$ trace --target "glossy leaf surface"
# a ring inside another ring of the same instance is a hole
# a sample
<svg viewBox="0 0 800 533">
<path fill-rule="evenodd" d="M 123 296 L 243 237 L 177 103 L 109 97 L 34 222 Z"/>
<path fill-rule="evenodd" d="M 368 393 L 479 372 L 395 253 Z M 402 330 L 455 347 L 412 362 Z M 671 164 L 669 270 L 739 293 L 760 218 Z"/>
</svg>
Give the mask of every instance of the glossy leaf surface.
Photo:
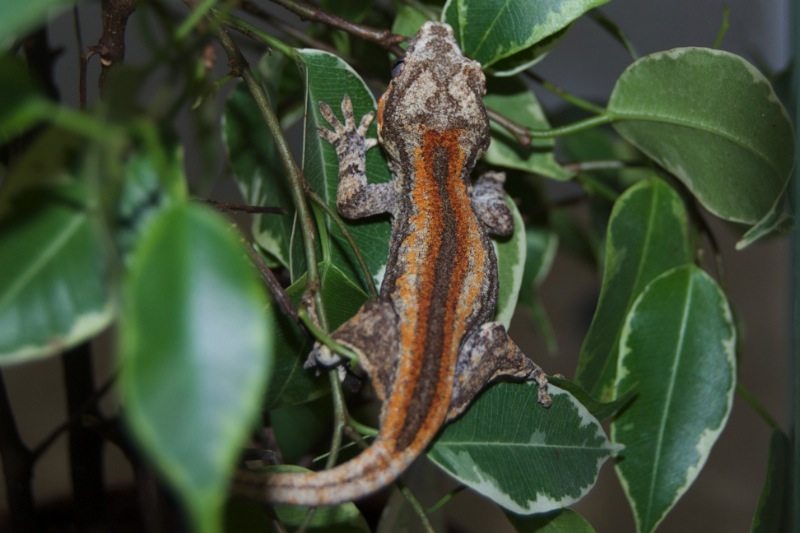
<svg viewBox="0 0 800 533">
<path fill-rule="evenodd" d="M 681 48 L 649 55 L 633 63 L 618 79 L 609 101 L 608 111 L 618 132 L 630 142 L 680 179 L 709 211 L 726 220 L 755 224 L 769 212 L 783 190 L 794 164 L 794 137 L 789 117 L 765 77 L 739 56 L 722 51 L 699 48 Z"/>
<path fill-rule="evenodd" d="M 607 402 L 612 399 L 619 343 L 627 313 L 637 296 L 652 279 L 673 267 L 688 263 L 691 259 L 688 235 L 688 222 L 684 206 L 678 194 L 661 180 L 653 179 L 638 184 L 626 191 L 616 202 L 609 221 L 606 243 L 604 277 L 598 304 L 593 320 L 582 347 L 576 381 L 598 400 Z"/>
<path fill-rule="evenodd" d="M 453 27 L 457 39 L 461 45 L 465 55 L 477 60 L 487 67 L 502 59 L 524 50 L 563 29 L 591 8 L 604 4 L 609 0 L 558 0 L 547 2 L 532 2 L 528 0 L 449 0 L 443 9 L 442 20 Z"/>
<path fill-rule="evenodd" d="M 356 121 L 360 121 L 364 114 L 375 111 L 376 103 L 371 93 L 362 80 L 349 65 L 336 56 L 319 50 L 303 49 L 298 51 L 306 84 L 307 95 L 303 166 L 304 173 L 313 189 L 335 210 L 338 181 L 338 160 L 332 145 L 319 137 L 318 127 L 331 128 L 319 112 L 319 102 L 325 102 L 333 109 L 339 120 L 343 121 L 340 106 L 345 94 L 349 95 L 353 104 Z M 350 222 L 349 230 L 366 261 L 371 274 L 379 281 L 382 277 L 388 253 L 390 225 L 388 214 Z M 362 277 L 351 249 L 338 230 L 332 223 L 326 223 L 328 230 L 321 238 L 322 258 L 333 262 L 348 278 L 363 286 Z M 370 183 L 388 182 L 391 176 L 384 157 L 378 148 L 372 148 L 367 155 L 366 172 Z M 301 247 L 292 243 L 292 279 L 296 280 L 305 270 Z M 368 132 L 368 137 L 377 137 L 374 122 Z"/>
<path fill-rule="evenodd" d="M 648 532 L 654 529 L 691 485 L 704 465 L 716 440 L 726 423 L 731 409 L 735 384 L 735 356 L 736 334 L 730 309 L 722 291 L 708 275 L 694 265 L 686 265 L 668 271 L 649 283 L 632 307 L 627 319 L 621 342 L 616 384 L 617 395 L 636 387 L 637 397 L 611 424 L 611 433 L 613 442 L 624 446 L 616 470 L 633 510 L 639 532 Z"/>
<path fill-rule="evenodd" d="M 88 205 L 88 199 L 83 187 L 63 186 L 32 189 L 14 197 L 13 205 L 0 222 L 0 253 L 2 272 L 0 276 L 0 365 L 56 354 L 95 335 L 109 325 L 114 315 L 110 289 L 109 255 L 96 215 Z"/>
<path fill-rule="evenodd" d="M 600 467 L 614 452 L 599 423 L 579 402 L 566 392 L 551 385 L 548 389 L 554 402 L 548 410 L 537 403 L 537 387 L 531 384 L 501 383 L 487 389 L 462 417 L 446 427 L 428 454 L 431 459 L 457 480 L 509 510 L 521 514 L 543 513 L 569 505 L 584 496 L 595 483 Z"/>
<path fill-rule="evenodd" d="M 120 329 L 120 350 L 122 361 L 120 384 L 128 424 L 139 444 L 184 501 L 197 531 L 218 531 L 229 475 L 259 408 L 270 365 L 273 327 L 265 312 L 266 299 L 261 282 L 227 221 L 212 211 L 199 205 L 179 204 L 163 213 L 149 225 L 132 259 L 128 278 L 124 282 L 124 314 Z"/>
</svg>

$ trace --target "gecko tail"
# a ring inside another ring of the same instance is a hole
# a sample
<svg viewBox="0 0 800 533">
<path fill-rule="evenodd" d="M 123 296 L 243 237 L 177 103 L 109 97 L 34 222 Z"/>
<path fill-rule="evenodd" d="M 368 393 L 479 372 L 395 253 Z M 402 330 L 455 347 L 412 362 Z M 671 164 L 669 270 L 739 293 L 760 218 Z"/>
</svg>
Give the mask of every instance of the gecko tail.
<svg viewBox="0 0 800 533">
<path fill-rule="evenodd" d="M 396 480 L 410 465 L 416 459 L 416 454 L 390 451 L 380 436 L 372 445 L 352 460 L 327 470 L 317 472 L 262 474 L 239 472 L 234 483 L 234 492 L 243 496 L 271 503 L 310 506 L 334 505 L 355 500 L 377 491 Z"/>
</svg>

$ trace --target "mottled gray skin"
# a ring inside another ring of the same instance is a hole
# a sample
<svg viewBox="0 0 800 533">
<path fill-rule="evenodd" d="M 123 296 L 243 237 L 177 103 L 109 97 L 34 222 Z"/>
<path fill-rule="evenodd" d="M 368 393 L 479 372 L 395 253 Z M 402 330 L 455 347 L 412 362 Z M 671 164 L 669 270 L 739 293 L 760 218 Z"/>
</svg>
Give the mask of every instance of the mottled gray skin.
<svg viewBox="0 0 800 533">
<path fill-rule="evenodd" d="M 343 124 L 326 104 L 320 103 L 321 113 L 334 129 L 320 128 L 320 135 L 335 147 L 339 160 L 338 210 L 347 218 L 359 218 L 387 212 L 392 215 L 392 232 L 389 257 L 379 299 L 367 302 L 359 312 L 332 334 L 335 339 L 355 352 L 383 403 L 380 432 L 371 446 L 354 459 L 327 471 L 310 474 L 278 474 L 267 478 L 264 498 L 271 502 L 324 506 L 352 500 L 375 491 L 396 479 L 432 442 L 442 425 L 460 414 L 486 384 L 499 377 L 534 380 L 539 386 L 539 402 L 549 406 L 544 373 L 509 339 L 502 324 L 490 321 L 495 311 L 497 296 L 497 262 L 488 232 L 508 236 L 513 230 L 511 213 L 504 199 L 502 173 L 488 173 L 472 187 L 469 174 L 489 144 L 489 125 L 483 101 L 486 81 L 478 63 L 463 57 L 448 25 L 428 22 L 410 44 L 403 63 L 378 104 L 378 137 L 387 155 L 394 180 L 385 184 L 368 184 L 365 172 L 366 151 L 376 143 L 364 137 L 373 116 L 367 114 L 357 126 L 349 97 L 342 102 Z M 339 361 L 325 346 L 317 344 L 310 357 L 326 366 Z"/>
</svg>

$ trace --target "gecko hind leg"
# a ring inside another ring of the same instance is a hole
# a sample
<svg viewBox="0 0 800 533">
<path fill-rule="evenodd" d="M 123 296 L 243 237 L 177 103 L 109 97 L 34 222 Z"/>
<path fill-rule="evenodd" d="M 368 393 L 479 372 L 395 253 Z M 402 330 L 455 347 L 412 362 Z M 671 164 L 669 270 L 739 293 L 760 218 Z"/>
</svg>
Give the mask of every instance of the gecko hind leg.
<svg viewBox="0 0 800 533">
<path fill-rule="evenodd" d="M 488 384 L 500 378 L 534 381 L 538 387 L 538 402 L 548 408 L 552 400 L 547 393 L 547 379 L 542 369 L 525 355 L 509 337 L 503 325 L 498 322 L 489 322 L 478 328 L 466 339 L 459 352 L 456 373 L 456 379 L 448 413 L 448 420 L 452 420 L 463 412 L 476 395 Z"/>
<path fill-rule="evenodd" d="M 396 313 L 389 303 L 381 300 L 369 300 L 362 307 L 357 314 L 344 323 L 330 335 L 333 339 L 354 351 L 359 356 L 359 364 L 369 376 L 378 397 L 382 401 L 389 395 L 399 348 L 399 332 Z M 316 343 L 306 363 L 306 367 L 318 365 L 329 368 L 341 364 L 341 358 L 324 345 Z"/>
</svg>

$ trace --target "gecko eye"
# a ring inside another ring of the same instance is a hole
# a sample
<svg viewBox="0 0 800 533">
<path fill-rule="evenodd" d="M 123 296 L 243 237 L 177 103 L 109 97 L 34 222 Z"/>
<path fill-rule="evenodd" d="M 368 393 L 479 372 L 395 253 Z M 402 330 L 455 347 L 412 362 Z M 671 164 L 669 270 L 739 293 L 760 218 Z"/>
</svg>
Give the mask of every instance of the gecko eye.
<svg viewBox="0 0 800 533">
<path fill-rule="evenodd" d="M 404 59 L 398 59 L 393 65 L 391 71 L 391 77 L 393 78 L 397 76 L 402 69 L 404 63 Z"/>
</svg>

